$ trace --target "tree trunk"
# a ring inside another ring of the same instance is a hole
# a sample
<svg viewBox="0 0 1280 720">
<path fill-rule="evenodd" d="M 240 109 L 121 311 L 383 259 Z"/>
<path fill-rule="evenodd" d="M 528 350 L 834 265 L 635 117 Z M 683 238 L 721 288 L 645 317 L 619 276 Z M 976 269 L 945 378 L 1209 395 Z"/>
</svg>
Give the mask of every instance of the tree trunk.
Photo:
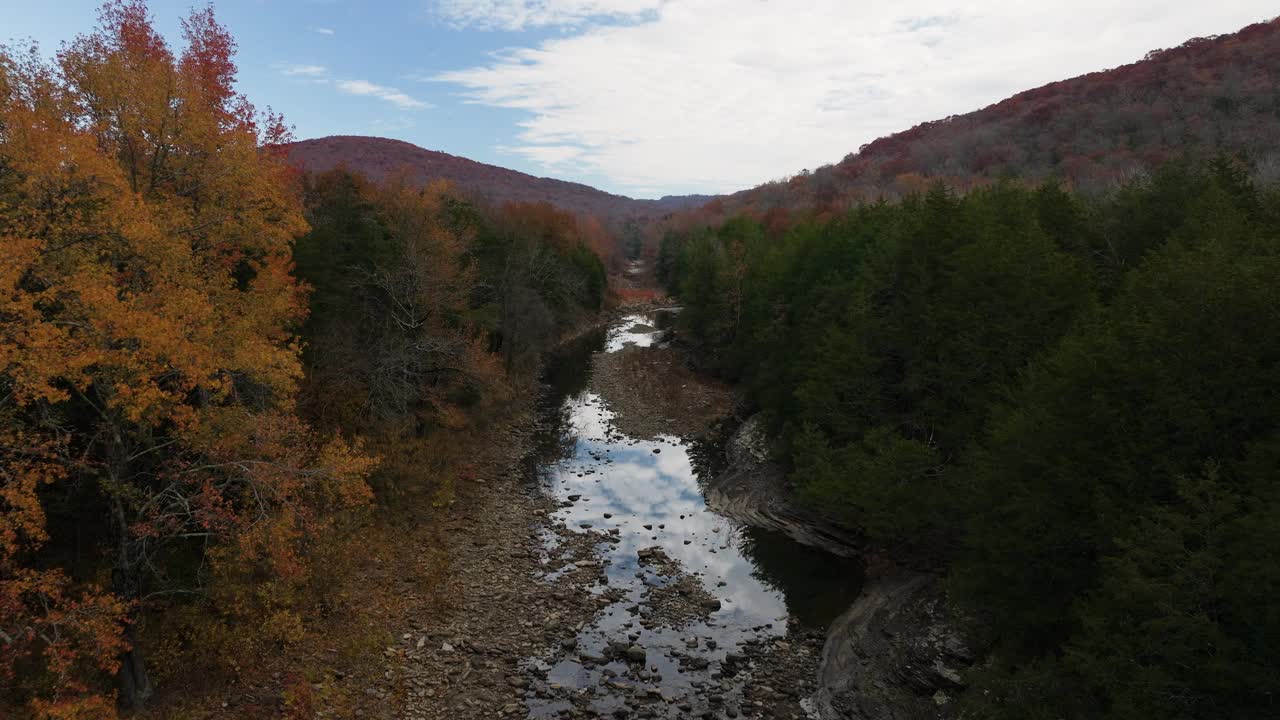
<svg viewBox="0 0 1280 720">
<path fill-rule="evenodd" d="M 131 648 L 121 655 L 118 676 L 120 691 L 120 704 L 124 709 L 136 712 L 141 711 L 152 694 L 153 690 L 141 652 L 137 649 L 135 627 L 131 624 L 125 629 L 125 638 Z"/>
<path fill-rule="evenodd" d="M 129 648 L 119 656 L 120 666 L 117 677 L 120 690 L 120 704 L 124 709 L 135 712 L 141 711 L 152 694 L 153 690 L 141 652 L 137 647 L 135 617 L 130 617 L 131 621 L 124 630 L 124 636 Z M 118 545 L 116 561 L 112 574 L 113 593 L 126 601 L 136 601 L 139 595 L 139 584 L 130 555 L 129 530 L 122 501 L 117 497 L 114 501 L 115 524 L 117 529 Z M 137 613 L 136 608 L 131 611 L 131 616 Z"/>
<path fill-rule="evenodd" d="M 514 325 L 513 290 L 511 278 L 513 274 L 512 261 L 509 256 L 504 269 L 504 277 L 502 281 L 498 331 L 500 335 L 505 369 L 509 376 L 512 372 L 514 363 L 516 347 L 516 334 Z"/>
</svg>

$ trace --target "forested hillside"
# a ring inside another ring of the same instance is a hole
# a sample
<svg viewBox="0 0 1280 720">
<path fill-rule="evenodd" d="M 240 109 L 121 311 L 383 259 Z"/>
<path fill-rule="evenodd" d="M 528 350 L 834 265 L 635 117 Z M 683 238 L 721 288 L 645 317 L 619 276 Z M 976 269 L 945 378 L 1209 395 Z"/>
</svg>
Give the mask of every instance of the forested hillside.
<svg viewBox="0 0 1280 720">
<path fill-rule="evenodd" d="M 857 202 L 904 195 L 924 188 L 930 180 L 941 179 L 959 191 L 1007 177 L 1035 183 L 1053 177 L 1082 192 L 1104 191 L 1137 173 L 1153 170 L 1168 161 L 1183 159 L 1205 161 L 1220 153 L 1242 157 L 1265 178 L 1280 178 L 1280 20 L 1254 24 L 1230 35 L 1193 39 L 1175 48 L 1151 51 L 1141 61 L 1028 90 L 976 112 L 936 120 L 868 143 L 838 162 L 726 197 L 712 211 L 764 213 L 779 208 L 844 209 Z"/>
<path fill-rule="evenodd" d="M 659 270 L 687 305 L 680 322 L 703 356 L 744 385 L 779 433 L 795 490 L 810 504 L 840 513 L 870 544 L 912 564 L 949 567 L 951 588 L 975 621 L 970 631 L 993 649 L 992 661 L 973 672 L 965 700 L 979 717 L 1258 718 L 1274 716 L 1280 630 L 1273 598 L 1280 586 L 1280 267 L 1280 187 L 1254 184 L 1236 160 L 1172 164 L 1100 196 L 1077 196 L 1052 183 L 1033 188 L 1003 182 L 960 195 L 940 183 L 897 202 L 861 205 L 828 220 L 806 220 L 777 233 L 748 217 L 666 236 Z"/>
</svg>

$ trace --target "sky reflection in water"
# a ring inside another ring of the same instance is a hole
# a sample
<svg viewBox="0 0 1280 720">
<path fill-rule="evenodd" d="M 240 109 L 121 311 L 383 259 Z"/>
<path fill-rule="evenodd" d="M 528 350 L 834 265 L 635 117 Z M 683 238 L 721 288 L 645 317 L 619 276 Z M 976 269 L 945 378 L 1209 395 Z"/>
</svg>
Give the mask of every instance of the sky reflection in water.
<svg viewBox="0 0 1280 720">
<path fill-rule="evenodd" d="M 582 356 L 603 348 L 612 353 L 627 344 L 650 345 L 657 335 L 630 331 L 637 323 L 661 328 L 665 319 L 638 314 L 620 320 L 605 335 L 587 339 L 551 373 L 553 437 L 544 438 L 536 475 L 550 494 L 561 500 L 578 495 L 580 499 L 552 516 L 577 532 L 584 523 L 597 530 L 617 529 L 620 542 L 602 545 L 610 587 L 624 589 L 626 597 L 602 610 L 579 635 L 579 650 L 601 655 L 607 642 L 638 632 L 650 666 L 658 666 L 663 688 L 681 688 L 700 674 L 678 672 L 671 651 L 688 652 L 684 640 L 693 635 L 701 639 L 698 653 L 712 661 L 711 671 L 726 653 L 748 639 L 784 635 L 789 621 L 822 628 L 856 596 L 861 579 L 855 564 L 800 545 L 782 535 L 746 528 L 707 510 L 687 441 L 669 435 L 652 440 L 637 440 L 609 431 L 611 412 L 601 397 L 584 389 L 587 365 Z M 638 550 L 658 545 L 723 603 L 707 622 L 697 622 L 679 631 L 646 627 L 624 609 L 644 601 L 645 582 L 639 578 Z M 598 682 L 600 668 L 586 668 L 570 657 L 549 668 L 548 681 L 579 688 Z M 707 637 L 718 642 L 715 652 L 704 649 Z M 623 675 L 629 668 L 615 662 L 608 667 Z M 541 709 L 554 713 L 554 701 Z"/>
</svg>

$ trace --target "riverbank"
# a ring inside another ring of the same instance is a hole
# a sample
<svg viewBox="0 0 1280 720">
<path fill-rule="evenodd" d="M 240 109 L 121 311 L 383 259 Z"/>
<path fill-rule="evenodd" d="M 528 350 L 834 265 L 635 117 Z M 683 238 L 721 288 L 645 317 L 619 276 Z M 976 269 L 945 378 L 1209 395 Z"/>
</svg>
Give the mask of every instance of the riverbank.
<svg viewBox="0 0 1280 720">
<path fill-rule="evenodd" d="M 499 630 L 531 624 L 541 603 L 530 603 L 518 593 L 514 601 L 488 589 L 494 579 L 514 588 L 523 569 L 520 551 L 531 541 L 518 531 L 548 510 L 533 494 L 520 494 L 518 478 L 535 417 L 533 403 L 527 399 L 510 403 L 482 426 L 438 432 L 430 439 L 433 467 L 423 467 L 420 490 L 334 540 L 340 546 L 326 550 L 341 566 L 324 569 L 331 583 L 323 603 L 304 616 L 302 632 L 265 662 L 214 675 L 193 675 L 180 669 L 165 678 L 165 693 L 155 699 L 143 718 L 226 720 L 233 718 L 316 718 L 493 717 L 491 710 L 512 700 L 480 684 L 492 675 L 452 663 L 455 657 L 442 650 L 453 638 L 458 648 L 517 649 L 527 640 Z M 484 709 L 467 716 L 446 700 L 481 693 L 491 694 Z"/>
<path fill-rule="evenodd" d="M 726 443 L 727 467 L 703 486 L 709 508 L 746 525 L 781 532 L 800 543 L 868 564 L 866 585 L 855 600 L 828 628 L 818 668 L 818 688 L 805 704 L 811 716 L 823 720 L 937 720 L 956 716 L 953 698 L 964 686 L 962 672 L 976 660 L 961 630 L 962 624 L 938 574 L 908 569 L 890 560 L 891 553 L 871 553 L 853 532 L 818 511 L 797 504 L 784 470 L 775 459 L 775 448 L 762 415 L 749 416 L 732 433 Z"/>
<path fill-rule="evenodd" d="M 518 695 L 520 682 L 504 683 L 502 652 L 518 653 L 545 639 L 544 627 L 555 627 L 555 606 L 577 611 L 574 577 L 552 587 L 532 587 L 526 581 L 533 568 L 546 562 L 533 551 L 538 531 L 553 504 L 521 480 L 537 427 L 539 382 L 515 387 L 508 398 L 458 427 L 436 427 L 414 454 L 425 461 L 390 502 L 369 512 L 354 526 L 331 538 L 324 552 L 324 596 L 299 617 L 299 630 L 269 658 L 222 668 L 170 665 L 165 647 L 155 649 L 152 671 L 162 690 L 140 717 L 221 720 L 233 718 L 314 718 L 492 717 Z M 563 344 L 597 331 L 613 315 L 605 315 L 562 332 Z M 567 537 L 571 564 L 590 556 L 590 543 Z"/>
<path fill-rule="evenodd" d="M 818 688 L 811 705 L 818 718 L 842 718 L 848 720 L 937 720 L 957 716 L 953 698 L 964 686 L 962 671 L 975 661 L 969 646 L 959 628 L 960 624 L 939 576 L 893 569 L 870 580 L 857 600 L 831 626 L 823 649 Z"/>
</svg>

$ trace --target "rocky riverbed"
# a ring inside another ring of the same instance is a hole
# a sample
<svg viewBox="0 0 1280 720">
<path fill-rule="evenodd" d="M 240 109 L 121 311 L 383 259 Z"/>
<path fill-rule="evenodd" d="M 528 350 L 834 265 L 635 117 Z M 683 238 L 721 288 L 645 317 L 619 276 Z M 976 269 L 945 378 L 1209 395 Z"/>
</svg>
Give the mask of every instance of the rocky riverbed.
<svg viewBox="0 0 1280 720">
<path fill-rule="evenodd" d="M 385 652 L 384 684 L 366 689 L 368 716 L 407 718 L 823 718 L 855 713 L 866 688 L 842 679 L 868 651 L 867 615 L 884 618 L 883 605 L 865 605 L 852 621 L 847 610 L 862 593 L 861 562 L 807 546 L 777 524 L 778 512 L 748 513 L 750 502 L 733 503 L 734 485 L 723 483 L 724 449 L 709 438 L 712 425 L 734 407 L 730 390 L 687 369 L 679 352 L 667 346 L 661 318 L 643 312 L 581 339 L 549 367 L 547 395 L 535 421 L 508 434 L 508 444 L 464 487 L 441 535 L 451 571 L 443 610 L 411 622 Z M 752 465 L 751 478 L 768 465 L 768 453 L 740 440 L 730 451 L 735 466 Z M 839 615 L 844 629 L 834 644 L 825 631 Z M 845 538 L 832 538 L 827 545 L 838 548 Z"/>
<path fill-rule="evenodd" d="M 697 372 L 690 367 L 683 353 L 668 347 L 673 311 L 660 309 L 651 312 L 623 317 L 608 337 L 603 352 L 596 354 L 590 368 L 590 388 L 607 403 L 611 412 L 610 421 L 618 431 L 634 438 L 649 439 L 661 436 L 697 437 L 705 435 L 715 422 L 729 415 L 733 409 L 733 393 L 729 386 Z"/>
<path fill-rule="evenodd" d="M 657 318 L 625 317 L 599 337 L 588 337 L 550 368 L 548 396 L 533 428 L 512 436 L 509 451 L 460 492 L 458 505 L 443 531 L 453 578 L 447 610 L 404 627 L 398 644 L 386 649 L 386 685 L 368 690 L 370 701 L 383 700 L 405 718 L 529 717 L 798 718 L 809 716 L 804 704 L 816 690 L 825 624 L 855 596 L 861 579 L 855 566 L 773 535 L 757 533 L 707 509 L 701 495 L 699 468 L 719 451 L 701 437 L 733 405 L 727 388 L 705 382 L 692 373 L 677 375 L 683 393 L 657 389 L 681 368 L 679 353 L 664 347 Z M 817 581 L 825 584 L 826 603 L 812 602 Z"/>
<path fill-rule="evenodd" d="M 594 365 L 608 353 L 580 351 L 550 372 L 553 389 L 536 422 L 504 432 L 504 446 L 480 462 L 475 478 L 459 485 L 456 506 L 441 516 L 439 561 L 447 565 L 448 586 L 432 591 L 445 599 L 435 611 L 398 629 L 397 642 L 384 649 L 383 682 L 366 687 L 355 716 L 430 719 L 483 717 L 804 717 L 801 701 L 815 691 L 823 632 L 788 617 L 783 593 L 750 576 L 755 569 L 739 547 L 751 546 L 732 524 L 702 507 L 689 454 L 707 421 L 729 402 L 724 387 L 692 391 L 697 414 L 682 410 L 677 395 L 664 396 L 657 412 L 629 404 L 637 423 L 666 423 L 668 416 L 681 419 L 682 438 L 655 424 L 633 436 L 621 428 L 602 396 L 633 383 L 654 384 L 630 374 L 621 384 L 614 364 Z M 628 318 L 607 336 L 584 339 L 587 348 L 635 351 L 635 342 L 616 346 L 622 330 L 649 333 L 645 325 Z M 656 346 L 639 366 L 662 378 L 676 361 Z M 677 479 L 675 501 L 644 479 Z M 648 511 L 617 501 L 617 492 L 630 488 Z M 612 495 L 595 480 L 616 479 Z"/>
<path fill-rule="evenodd" d="M 843 597 L 827 604 L 832 618 L 856 593 L 860 575 L 852 564 L 772 535 L 759 534 L 707 509 L 699 484 L 712 475 L 719 448 L 706 439 L 712 424 L 733 407 L 730 391 L 685 369 L 680 353 L 665 346 L 661 319 L 642 313 L 616 322 L 583 364 L 570 362 L 565 373 L 550 375 L 554 392 L 545 415 L 556 428 L 545 436 L 532 470 L 534 483 L 561 502 L 552 519 L 555 527 L 585 534 L 604 533 L 597 545 L 605 569 L 588 596 L 605 600 L 572 641 L 551 646 L 525 660 L 533 682 L 526 706 L 531 717 L 805 717 L 804 701 L 815 689 L 825 619 L 812 603 L 809 613 L 793 613 L 788 594 L 809 601 L 814 580 L 843 591 Z M 560 541 L 548 536 L 548 548 Z"/>
</svg>

